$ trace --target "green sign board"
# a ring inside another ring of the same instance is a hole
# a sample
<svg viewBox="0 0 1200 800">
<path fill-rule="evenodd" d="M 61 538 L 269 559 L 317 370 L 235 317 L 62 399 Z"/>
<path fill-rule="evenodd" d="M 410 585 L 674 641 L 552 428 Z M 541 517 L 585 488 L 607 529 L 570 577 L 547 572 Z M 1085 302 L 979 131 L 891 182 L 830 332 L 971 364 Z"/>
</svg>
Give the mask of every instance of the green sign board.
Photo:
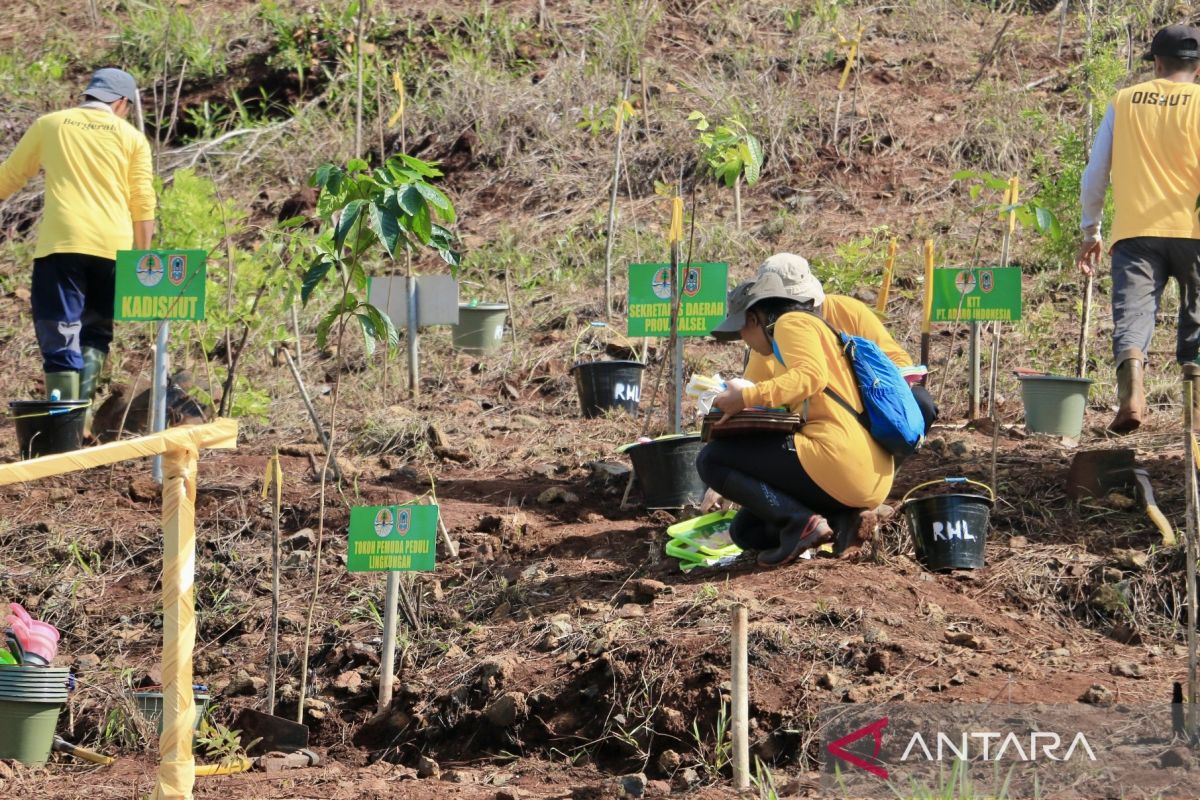
<svg viewBox="0 0 1200 800">
<path fill-rule="evenodd" d="M 206 252 L 202 250 L 129 250 L 117 252 L 116 263 L 114 319 L 126 321 L 205 320 Z"/>
<path fill-rule="evenodd" d="M 686 267 L 681 266 L 681 301 L 678 332 L 682 336 L 705 336 L 725 318 L 728 264 L 722 263 L 699 263 Z M 629 268 L 629 303 L 627 332 L 628 336 L 659 337 L 670 337 L 671 286 L 670 281 L 670 264 L 631 264 Z"/>
<path fill-rule="evenodd" d="M 933 289 L 930 321 L 934 323 L 953 322 L 1012 322 L 1021 320 L 1022 298 L 1021 273 L 1020 267 L 987 267 L 983 268 L 938 268 L 933 271 Z"/>
<path fill-rule="evenodd" d="M 350 516 L 347 567 L 349 572 L 394 571 L 431 571 L 435 569 L 435 560 L 439 510 L 437 505 L 394 505 L 386 506 L 352 507 Z"/>
</svg>

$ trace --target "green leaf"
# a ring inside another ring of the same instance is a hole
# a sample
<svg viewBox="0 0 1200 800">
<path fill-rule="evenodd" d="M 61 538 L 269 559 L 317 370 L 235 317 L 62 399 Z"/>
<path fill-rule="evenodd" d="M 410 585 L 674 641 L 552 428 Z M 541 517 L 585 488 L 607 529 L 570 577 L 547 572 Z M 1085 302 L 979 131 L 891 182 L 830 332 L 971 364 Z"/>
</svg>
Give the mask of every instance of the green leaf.
<svg viewBox="0 0 1200 800">
<path fill-rule="evenodd" d="M 345 206 L 336 228 L 334 244 L 336 250 L 340 252 L 344 245 L 346 238 L 355 224 L 361 211 L 368 202 L 364 200 L 352 200 Z"/>
<path fill-rule="evenodd" d="M 352 173 L 362 171 L 369 169 L 369 163 L 363 159 L 355 158 L 347 162 L 346 171 Z"/>
<path fill-rule="evenodd" d="M 310 180 L 310 185 L 335 193 L 339 191 L 343 173 L 340 168 L 331 163 L 327 163 L 320 166 L 314 173 Z"/>
<path fill-rule="evenodd" d="M 307 305 L 313 291 L 334 265 L 334 260 L 327 254 L 321 253 L 314 260 L 306 272 L 302 280 L 301 295 L 302 305 Z"/>
<path fill-rule="evenodd" d="M 983 190 L 983 186 L 980 184 L 972 184 L 969 188 L 969 195 L 972 201 L 977 201 Z"/>
<path fill-rule="evenodd" d="M 1033 205 L 1032 209 L 1035 217 L 1037 229 L 1043 234 L 1048 234 L 1052 236 L 1058 236 L 1060 232 L 1058 220 L 1050 210 L 1040 205 Z"/>
<path fill-rule="evenodd" d="M 432 185 L 422 182 L 414 185 L 417 190 L 438 212 L 439 217 L 452 224 L 456 217 L 454 207 L 446 195 Z"/>
<path fill-rule="evenodd" d="M 420 175 L 431 178 L 442 177 L 443 173 L 435 167 L 437 162 L 427 162 L 405 154 L 399 154 L 399 158 L 411 169 Z"/>
<path fill-rule="evenodd" d="M 401 235 L 401 228 L 396 216 L 392 211 L 371 203 L 369 207 L 369 225 L 390 257 L 395 258 L 397 249 Z"/>
<path fill-rule="evenodd" d="M 761 175 L 761 169 L 764 159 L 762 147 L 756 137 L 748 133 L 742 145 L 742 156 L 744 163 L 744 171 L 747 184 L 752 185 L 758 181 Z"/>
<path fill-rule="evenodd" d="M 421 244 L 429 245 L 432 234 L 432 220 L 428 204 L 422 203 L 418 212 L 412 216 L 409 228 L 413 234 L 417 237 Z"/>
<path fill-rule="evenodd" d="M 361 314 L 355 314 L 355 319 L 359 324 L 364 337 L 364 350 L 369 358 L 375 354 L 377 336 L 373 324 L 369 318 Z"/>
<path fill-rule="evenodd" d="M 979 178 L 983 177 L 983 175 L 977 171 L 973 170 L 961 170 L 952 174 L 952 180 L 957 181 Z"/>
<path fill-rule="evenodd" d="M 281 230 L 286 230 L 299 227 L 305 224 L 308 220 L 304 215 L 297 215 L 289 218 L 278 223 L 277 224 L 277 228 Z"/>
<path fill-rule="evenodd" d="M 356 308 L 356 313 L 367 316 L 376 332 L 376 338 L 392 346 L 399 344 L 399 335 L 390 318 L 378 307 L 368 302 L 363 302 Z"/>
<path fill-rule="evenodd" d="M 396 196 L 400 207 L 404 212 L 410 216 L 415 216 L 426 203 L 421 192 L 416 188 L 416 184 L 412 184 L 405 187 L 402 191 L 398 191 Z"/>
</svg>

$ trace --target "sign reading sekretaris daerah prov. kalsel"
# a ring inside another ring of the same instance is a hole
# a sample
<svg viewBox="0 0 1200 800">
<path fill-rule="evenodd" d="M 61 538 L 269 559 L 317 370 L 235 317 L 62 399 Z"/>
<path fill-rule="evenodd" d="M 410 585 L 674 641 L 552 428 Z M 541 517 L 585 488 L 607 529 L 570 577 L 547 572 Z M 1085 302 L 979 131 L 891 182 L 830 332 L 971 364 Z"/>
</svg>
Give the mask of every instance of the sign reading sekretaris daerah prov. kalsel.
<svg viewBox="0 0 1200 800">
<path fill-rule="evenodd" d="M 680 310 L 678 330 L 680 336 L 705 336 L 725 318 L 728 264 L 722 263 L 694 263 L 690 265 L 680 265 Z M 630 264 L 629 269 L 629 300 L 627 336 L 666 337 L 670 335 L 671 301 L 671 265 L 664 263 Z"/>
</svg>

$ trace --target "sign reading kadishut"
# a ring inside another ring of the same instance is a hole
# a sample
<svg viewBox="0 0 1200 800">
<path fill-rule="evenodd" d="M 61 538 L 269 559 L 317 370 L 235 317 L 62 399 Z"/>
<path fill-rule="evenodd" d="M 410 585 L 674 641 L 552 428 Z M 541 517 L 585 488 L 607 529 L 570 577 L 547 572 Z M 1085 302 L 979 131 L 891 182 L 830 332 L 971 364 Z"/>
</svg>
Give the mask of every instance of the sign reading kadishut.
<svg viewBox="0 0 1200 800">
<path fill-rule="evenodd" d="M 114 319 L 124 321 L 151 321 L 174 320 L 201 321 L 205 319 L 206 252 L 202 250 L 130 250 L 117 252 L 116 265 Z"/>
<path fill-rule="evenodd" d="M 435 569 L 435 562 L 439 507 L 435 505 L 413 505 L 352 507 L 350 515 L 347 567 L 349 572 L 395 571 L 431 571 Z"/>
</svg>

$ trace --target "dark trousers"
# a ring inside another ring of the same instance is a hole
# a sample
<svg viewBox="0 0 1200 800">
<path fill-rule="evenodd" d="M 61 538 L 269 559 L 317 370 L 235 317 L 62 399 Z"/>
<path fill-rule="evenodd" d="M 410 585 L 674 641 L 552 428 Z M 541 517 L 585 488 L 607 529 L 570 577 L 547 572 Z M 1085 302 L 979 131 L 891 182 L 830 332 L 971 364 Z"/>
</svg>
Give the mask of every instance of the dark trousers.
<svg viewBox="0 0 1200 800">
<path fill-rule="evenodd" d="M 1135 350 L 1148 355 L 1162 292 L 1169 278 L 1175 277 L 1180 289 L 1180 302 L 1176 354 L 1177 363 L 1194 362 L 1200 350 L 1200 240 L 1163 237 L 1135 237 L 1118 241 L 1112 249 L 1112 304 L 1114 320 L 1113 343 L 1114 357 L 1118 365 Z"/>
<path fill-rule="evenodd" d="M 31 302 L 35 331 L 43 359 L 44 372 L 80 371 L 83 367 L 81 347 L 90 347 L 107 353 L 113 337 L 113 325 L 115 278 L 115 261 L 90 255 L 62 253 L 35 259 L 33 267 Z"/>
<path fill-rule="evenodd" d="M 794 500 L 810 512 L 826 516 L 851 509 L 832 498 L 813 481 L 800 463 L 792 434 L 749 434 L 711 441 L 701 450 L 696 463 L 698 473 L 705 484 L 729 500 L 745 505 L 748 498 L 740 498 L 726 489 L 728 476 L 736 471 L 764 483 L 774 490 Z M 767 524 L 744 507 L 737 513 L 730 531 L 733 541 L 744 549 L 767 550 L 779 545 L 779 530 Z"/>
</svg>

